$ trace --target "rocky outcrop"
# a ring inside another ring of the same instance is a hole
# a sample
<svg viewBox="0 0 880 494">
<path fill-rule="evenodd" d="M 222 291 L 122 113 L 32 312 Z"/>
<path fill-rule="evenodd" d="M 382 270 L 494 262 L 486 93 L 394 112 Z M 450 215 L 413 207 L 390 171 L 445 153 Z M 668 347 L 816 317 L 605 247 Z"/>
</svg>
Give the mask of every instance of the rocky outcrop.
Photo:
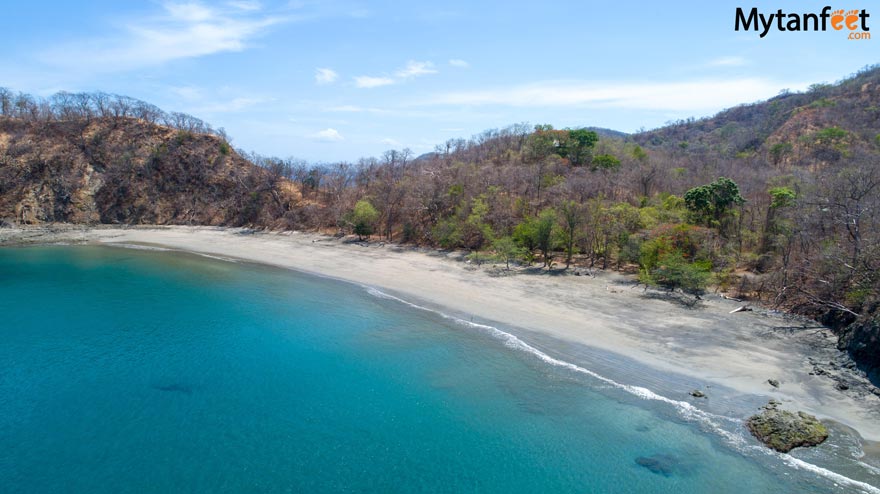
<svg viewBox="0 0 880 494">
<path fill-rule="evenodd" d="M 847 326 L 839 332 L 838 348 L 847 351 L 863 370 L 865 370 L 876 384 L 880 375 L 880 316 L 876 316 L 870 319 L 857 321 Z"/>
<path fill-rule="evenodd" d="M 777 451 L 786 453 L 796 447 L 815 446 L 825 441 L 828 436 L 828 430 L 816 417 L 802 412 L 795 413 L 778 409 L 776 402 L 772 402 L 762 408 L 761 413 L 751 416 L 747 422 L 747 427 L 756 438 L 767 446 Z"/>
</svg>

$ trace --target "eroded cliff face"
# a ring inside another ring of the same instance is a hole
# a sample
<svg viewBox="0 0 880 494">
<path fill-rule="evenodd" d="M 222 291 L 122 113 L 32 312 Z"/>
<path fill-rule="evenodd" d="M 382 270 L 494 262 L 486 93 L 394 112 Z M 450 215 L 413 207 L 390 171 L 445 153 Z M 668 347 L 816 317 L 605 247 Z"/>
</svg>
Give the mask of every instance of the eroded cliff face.
<svg viewBox="0 0 880 494">
<path fill-rule="evenodd" d="M 290 209 L 297 196 L 294 190 L 279 185 L 280 178 L 242 158 L 219 136 L 177 130 L 135 119 L 96 119 L 55 122 L 36 122 L 0 117 L 0 219 L 8 223 L 35 224 L 47 222 L 145 224 L 254 225 L 271 226 Z"/>
</svg>

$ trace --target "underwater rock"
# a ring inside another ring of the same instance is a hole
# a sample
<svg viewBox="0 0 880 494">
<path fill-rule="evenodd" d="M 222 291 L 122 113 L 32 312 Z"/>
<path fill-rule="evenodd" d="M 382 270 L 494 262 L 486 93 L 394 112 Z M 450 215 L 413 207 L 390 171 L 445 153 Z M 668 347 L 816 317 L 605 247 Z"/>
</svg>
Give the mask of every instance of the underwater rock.
<svg viewBox="0 0 880 494">
<path fill-rule="evenodd" d="M 675 456 L 660 453 L 647 457 L 639 457 L 635 459 L 636 464 L 646 468 L 653 473 L 668 477 L 673 474 L 679 462 Z"/>
</svg>

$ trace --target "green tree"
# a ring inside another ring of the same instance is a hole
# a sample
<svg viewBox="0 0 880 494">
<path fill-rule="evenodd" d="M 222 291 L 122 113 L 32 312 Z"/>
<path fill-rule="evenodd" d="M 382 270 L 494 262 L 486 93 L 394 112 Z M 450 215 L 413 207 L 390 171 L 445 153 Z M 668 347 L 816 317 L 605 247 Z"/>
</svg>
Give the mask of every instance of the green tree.
<svg viewBox="0 0 880 494">
<path fill-rule="evenodd" d="M 796 203 L 797 195 L 795 191 L 788 187 L 781 186 L 770 188 L 768 192 L 770 196 L 771 201 L 767 211 L 763 237 L 761 238 L 760 252 L 768 252 L 773 247 L 778 247 L 773 244 L 781 244 L 785 243 L 786 231 L 790 229 L 780 214 L 783 209 L 791 207 Z"/>
<path fill-rule="evenodd" d="M 641 146 L 637 145 L 633 148 L 631 153 L 632 157 L 638 161 L 643 162 L 647 161 L 648 157 L 647 153 L 644 150 Z"/>
<path fill-rule="evenodd" d="M 510 236 L 498 237 L 493 243 L 492 248 L 496 254 L 497 258 L 504 261 L 507 269 L 509 270 L 509 264 L 511 260 L 519 259 L 524 253 L 524 249 L 518 245 Z"/>
<path fill-rule="evenodd" d="M 552 259 L 551 252 L 554 246 L 554 227 L 557 221 L 556 212 L 551 208 L 543 210 L 537 217 L 528 217 L 525 219 L 514 228 L 513 237 L 514 241 L 526 251 L 527 259 L 531 262 L 535 250 L 539 250 L 544 260 L 544 266 L 549 268 L 552 263 Z"/>
<path fill-rule="evenodd" d="M 615 170 L 619 168 L 622 162 L 616 157 L 612 155 L 608 154 L 596 155 L 598 156 L 593 157 L 591 164 L 591 169 L 595 171 L 596 170 Z"/>
<path fill-rule="evenodd" d="M 484 195 L 471 199 L 470 212 L 464 222 L 459 225 L 459 237 L 463 245 L 470 249 L 478 250 L 491 241 L 494 235 L 491 225 L 484 220 L 490 209 Z"/>
<path fill-rule="evenodd" d="M 372 205 L 369 201 L 364 199 L 357 202 L 354 208 L 348 215 L 348 221 L 352 226 L 353 231 L 361 240 L 373 234 L 375 224 L 379 217 L 379 213 Z"/>
<path fill-rule="evenodd" d="M 552 265 L 552 257 L 551 252 L 554 247 L 554 227 L 557 221 L 557 216 L 555 211 L 551 208 L 547 208 L 540 213 L 537 219 L 535 231 L 535 237 L 537 248 L 540 250 L 544 260 L 544 266 L 549 269 Z"/>
<path fill-rule="evenodd" d="M 526 217 L 523 221 L 515 226 L 512 237 L 514 241 L 524 252 L 528 263 L 531 264 L 534 258 L 534 252 L 537 248 L 537 220 L 533 217 Z"/>
<path fill-rule="evenodd" d="M 739 191 L 738 184 L 727 178 L 722 177 L 709 184 L 696 187 L 687 191 L 684 196 L 685 205 L 692 215 L 696 222 L 712 227 L 722 228 L 722 221 L 732 208 L 745 202 Z"/>
<path fill-rule="evenodd" d="M 573 166 L 580 166 L 590 162 L 591 153 L 593 148 L 599 139 L 597 132 L 581 128 L 583 129 L 573 129 L 568 131 L 568 147 L 566 154 Z"/>
</svg>

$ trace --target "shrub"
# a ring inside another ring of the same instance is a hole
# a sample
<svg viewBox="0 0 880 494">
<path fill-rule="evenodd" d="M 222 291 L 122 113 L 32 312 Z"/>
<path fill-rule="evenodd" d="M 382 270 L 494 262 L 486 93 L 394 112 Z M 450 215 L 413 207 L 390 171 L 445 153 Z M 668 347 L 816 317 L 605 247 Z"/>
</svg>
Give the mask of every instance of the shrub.
<svg viewBox="0 0 880 494">
<path fill-rule="evenodd" d="M 643 269 L 639 280 L 648 285 L 664 287 L 670 290 L 680 289 L 687 294 L 698 295 L 703 293 L 710 280 L 711 265 L 708 261 L 688 262 L 679 250 L 675 250 L 658 256 L 653 269 Z"/>
</svg>

